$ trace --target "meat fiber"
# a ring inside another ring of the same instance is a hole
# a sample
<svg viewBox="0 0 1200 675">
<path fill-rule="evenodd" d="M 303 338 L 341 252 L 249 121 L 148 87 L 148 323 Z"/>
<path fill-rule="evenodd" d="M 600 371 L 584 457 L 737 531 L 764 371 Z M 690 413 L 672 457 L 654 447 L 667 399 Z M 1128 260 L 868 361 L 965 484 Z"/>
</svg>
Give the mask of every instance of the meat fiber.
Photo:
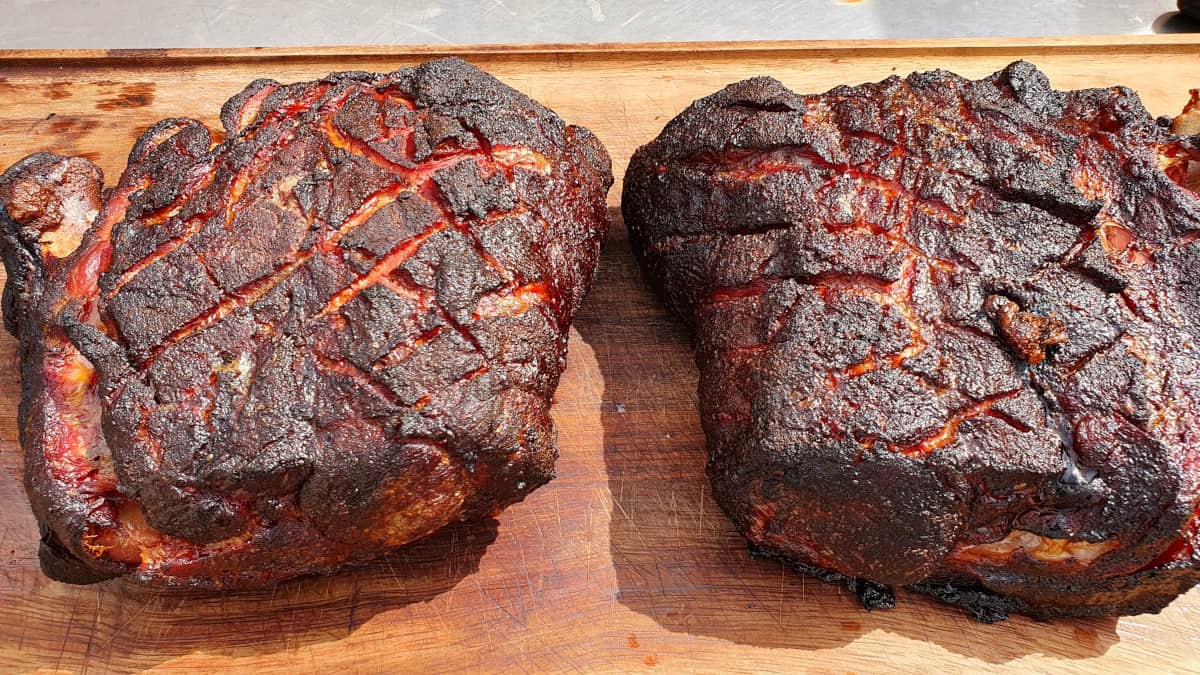
<svg viewBox="0 0 1200 675">
<path fill-rule="evenodd" d="M 1020 62 L 977 82 L 940 70 L 802 97 L 769 78 L 749 79 L 694 103 L 634 156 L 625 179 L 623 210 L 636 253 L 668 303 L 694 327 L 701 408 L 715 498 L 755 549 L 830 578 L 844 577 L 871 606 L 892 604 L 891 586 L 906 586 L 962 605 L 986 621 L 1016 610 L 1040 616 L 1126 614 L 1158 610 L 1200 580 L 1197 536 L 1200 477 L 1200 349 L 1200 199 L 1185 187 L 1190 162 L 1200 161 L 1199 137 L 1177 136 L 1149 116 L 1133 91 L 1120 87 L 1058 93 L 1031 64 Z"/>
<path fill-rule="evenodd" d="M 41 562 L 50 577 L 80 583 L 122 575 L 153 584 L 228 587 L 254 586 L 368 560 L 455 522 L 493 515 L 551 479 L 556 452 L 549 402 L 565 362 L 568 327 L 592 280 L 608 221 L 605 197 L 612 180 L 609 158 L 597 138 L 461 60 L 445 59 L 388 74 L 342 73 L 299 85 L 259 79 L 224 105 L 224 140 L 193 119 L 170 119 L 154 125 L 137 142 L 117 186 L 102 192 L 100 171 L 85 159 L 36 154 L 9 169 L 1 180 L 6 326 L 19 337 L 23 390 L 19 420 L 28 492 L 42 529 Z"/>
</svg>

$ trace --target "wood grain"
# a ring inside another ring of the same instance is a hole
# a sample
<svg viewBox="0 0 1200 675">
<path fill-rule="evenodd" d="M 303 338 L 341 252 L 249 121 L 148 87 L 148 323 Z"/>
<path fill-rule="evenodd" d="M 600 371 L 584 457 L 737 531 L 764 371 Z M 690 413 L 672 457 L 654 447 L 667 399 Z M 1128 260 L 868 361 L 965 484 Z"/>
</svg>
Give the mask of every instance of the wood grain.
<svg viewBox="0 0 1200 675">
<path fill-rule="evenodd" d="M 37 531 L 22 489 L 14 414 L 19 390 L 13 339 L 0 336 L 0 498 L 0 670 L 194 672 L 198 670 L 505 671 L 993 671 L 1187 670 L 1200 668 L 1200 591 L 1189 594 L 1157 616 L 1037 623 L 1019 617 L 994 627 L 977 624 L 951 608 L 902 592 L 897 610 L 867 613 L 840 589 L 751 558 L 712 500 L 703 473 L 703 441 L 694 407 L 696 375 L 686 332 L 663 311 L 639 278 L 614 207 L 615 226 L 595 289 L 572 330 L 569 365 L 555 400 L 561 450 L 557 479 L 492 522 L 455 528 L 374 565 L 333 577 L 294 581 L 268 591 L 240 594 L 160 592 L 117 581 L 86 587 L 65 586 L 41 577 L 34 557 Z M 1042 66 L 1059 88 L 1128 84 L 1138 89 L 1151 112 L 1171 115 L 1184 105 L 1189 87 L 1200 86 L 1200 43 L 1191 37 L 1023 41 L 546 47 L 460 50 L 469 59 L 599 135 L 611 151 L 619 179 L 629 154 L 692 100 L 747 75 L 770 74 L 802 92 L 938 66 L 977 78 L 1021 57 Z M 215 125 L 221 103 L 257 76 L 292 82 L 344 69 L 391 70 L 447 49 L 379 49 L 0 53 L 0 166 L 38 149 L 90 156 L 114 180 L 135 137 L 158 118 L 190 114 Z"/>
</svg>

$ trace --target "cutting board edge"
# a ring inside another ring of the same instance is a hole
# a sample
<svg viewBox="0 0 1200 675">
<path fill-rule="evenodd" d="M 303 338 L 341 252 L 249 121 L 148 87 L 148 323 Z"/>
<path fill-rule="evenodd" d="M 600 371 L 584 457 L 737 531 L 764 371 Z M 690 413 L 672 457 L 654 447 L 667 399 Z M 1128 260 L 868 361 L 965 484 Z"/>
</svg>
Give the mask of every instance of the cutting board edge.
<svg viewBox="0 0 1200 675">
<path fill-rule="evenodd" d="M 103 61 L 176 60 L 199 61 L 231 59 L 248 60 L 255 59 L 457 55 L 538 55 L 553 54 L 718 52 L 731 53 L 788 51 L 793 52 L 853 52 L 857 54 L 886 52 L 985 51 L 1018 49 L 1093 50 L 1098 47 L 1141 48 L 1195 46 L 1200 57 L 1200 34 L 1153 34 L 1149 35 L 1102 35 L 1017 38 L 969 38 L 733 41 L 565 43 L 369 45 L 293 46 L 218 48 L 81 49 L 0 50 L 0 66 L 16 62 L 41 61 Z"/>
</svg>

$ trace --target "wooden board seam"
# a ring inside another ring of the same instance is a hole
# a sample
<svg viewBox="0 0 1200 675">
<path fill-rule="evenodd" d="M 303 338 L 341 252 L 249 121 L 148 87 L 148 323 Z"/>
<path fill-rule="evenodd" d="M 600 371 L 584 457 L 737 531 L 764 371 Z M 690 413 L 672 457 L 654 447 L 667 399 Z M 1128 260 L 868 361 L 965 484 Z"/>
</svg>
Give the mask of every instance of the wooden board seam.
<svg viewBox="0 0 1200 675">
<path fill-rule="evenodd" d="M 0 50 L 0 63 L 39 61 L 101 61 L 180 60 L 203 61 L 230 59 L 246 60 L 259 59 L 388 56 L 484 55 L 528 55 L 618 53 L 627 55 L 650 53 L 732 53 L 785 51 L 790 52 L 851 52 L 869 54 L 885 52 L 982 51 L 1022 49 L 1093 50 L 1099 46 L 1132 48 L 1179 47 L 1195 46 L 1200 57 L 1200 36 L 1188 34 L 1164 34 L 1160 35 L 1078 36 L 1024 38 L 957 38 L 878 40 L 812 40 L 595 43 L 542 43 L 524 44 L 315 46 L 223 48 L 108 49 Z"/>
</svg>

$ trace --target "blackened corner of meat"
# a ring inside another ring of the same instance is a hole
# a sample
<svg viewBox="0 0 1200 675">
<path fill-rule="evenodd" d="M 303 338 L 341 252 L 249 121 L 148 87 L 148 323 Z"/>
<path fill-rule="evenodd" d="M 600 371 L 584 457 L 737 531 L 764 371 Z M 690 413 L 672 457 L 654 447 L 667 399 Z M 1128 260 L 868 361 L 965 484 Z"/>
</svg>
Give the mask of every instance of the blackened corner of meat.
<svg viewBox="0 0 1200 675">
<path fill-rule="evenodd" d="M 107 580 L 115 576 L 112 572 L 99 569 L 83 558 L 77 556 L 61 544 L 53 533 L 43 527 L 44 531 L 38 549 L 39 564 L 45 575 L 52 579 L 72 584 L 89 584 Z"/>
<path fill-rule="evenodd" d="M 1028 613 L 1029 609 L 1013 599 L 1003 597 L 979 587 L 972 588 L 966 585 L 923 583 L 912 586 L 913 590 L 930 596 L 947 603 L 959 606 L 977 620 L 983 623 L 995 623 L 1007 620 L 1010 613 L 1023 611 Z"/>
<path fill-rule="evenodd" d="M 888 585 L 861 578 L 849 576 L 827 569 L 808 564 L 792 556 L 782 555 L 774 550 L 761 547 L 752 541 L 747 546 L 752 557 L 771 559 L 798 572 L 814 576 L 828 583 L 842 583 L 846 589 L 857 597 L 864 608 L 869 611 L 877 609 L 890 609 L 895 607 L 895 597 L 893 589 Z"/>
<path fill-rule="evenodd" d="M 9 276 L 4 296 L 5 326 L 19 338 L 23 391 L 19 415 L 28 494 L 43 531 L 40 556 L 47 575 L 77 584 L 122 575 L 151 584 L 234 588 L 261 585 L 371 559 L 457 521 L 490 517 L 551 479 L 557 453 L 549 403 L 564 365 L 568 327 L 592 281 L 608 223 L 605 195 L 613 180 L 608 156 L 597 138 L 460 59 L 443 59 L 389 74 L 342 73 L 302 84 L 256 80 L 222 108 L 223 143 L 195 119 L 164 119 L 142 134 L 117 185 L 103 192 L 100 171 L 86 159 L 34 154 L 0 176 L 0 247 Z"/>
<path fill-rule="evenodd" d="M 743 81 L 696 102 L 635 154 L 626 174 L 622 209 L 636 253 L 653 284 L 695 331 L 702 419 L 708 442 L 708 471 L 718 503 L 755 547 L 803 566 L 886 585 L 907 586 L 963 606 L 984 621 L 1015 610 L 1038 616 L 1122 614 L 1157 611 L 1200 580 L 1198 537 L 1200 358 L 1200 198 L 1191 190 L 1200 156 L 1195 140 L 1159 125 L 1126 87 L 1056 92 L 1038 69 L 1021 61 L 977 82 L 941 70 L 801 96 L 768 77 Z"/>
<path fill-rule="evenodd" d="M 865 579 L 857 578 L 846 581 L 848 590 L 855 594 L 864 608 L 869 611 L 877 609 L 891 609 L 895 607 L 895 600 L 894 593 L 889 586 Z"/>
</svg>

